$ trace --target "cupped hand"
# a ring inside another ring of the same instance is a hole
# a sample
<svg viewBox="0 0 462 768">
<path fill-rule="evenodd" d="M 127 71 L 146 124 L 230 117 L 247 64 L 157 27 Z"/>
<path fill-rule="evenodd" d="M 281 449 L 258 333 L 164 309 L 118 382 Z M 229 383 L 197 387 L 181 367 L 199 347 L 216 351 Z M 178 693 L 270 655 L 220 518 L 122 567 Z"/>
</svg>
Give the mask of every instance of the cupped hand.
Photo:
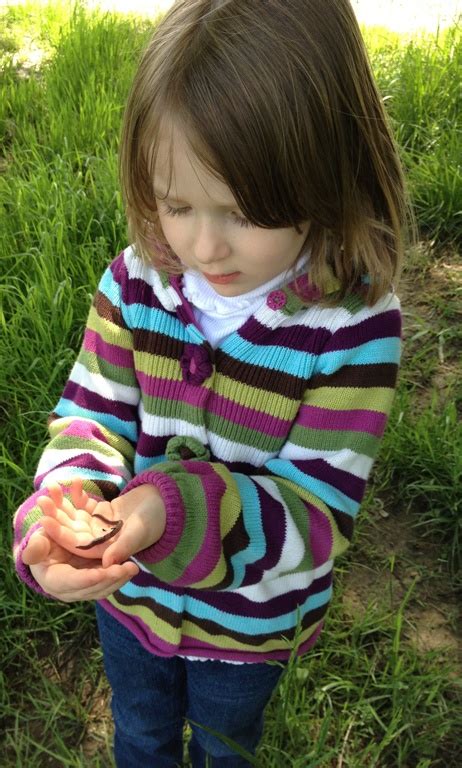
<svg viewBox="0 0 462 768">
<path fill-rule="evenodd" d="M 121 587 L 138 573 L 139 569 L 136 564 L 130 561 L 104 568 L 100 560 L 89 559 L 71 553 L 56 543 L 42 530 L 38 530 L 32 536 L 22 554 L 23 562 L 28 565 L 34 578 L 46 593 L 64 602 L 72 602 L 84 600 L 98 600 L 108 596 Z"/>
<path fill-rule="evenodd" d="M 103 566 L 108 567 L 115 563 L 121 563 L 133 555 L 156 542 L 161 536 L 165 528 L 165 509 L 161 497 L 154 487 L 147 485 L 142 485 L 111 501 L 95 501 L 84 491 L 81 479 L 74 479 L 70 487 L 70 498 L 64 497 L 62 489 L 58 484 L 52 484 L 48 489 L 49 496 L 40 496 L 37 502 L 43 513 L 40 522 L 49 539 L 64 549 L 80 558 L 89 559 L 101 559 Z"/>
</svg>

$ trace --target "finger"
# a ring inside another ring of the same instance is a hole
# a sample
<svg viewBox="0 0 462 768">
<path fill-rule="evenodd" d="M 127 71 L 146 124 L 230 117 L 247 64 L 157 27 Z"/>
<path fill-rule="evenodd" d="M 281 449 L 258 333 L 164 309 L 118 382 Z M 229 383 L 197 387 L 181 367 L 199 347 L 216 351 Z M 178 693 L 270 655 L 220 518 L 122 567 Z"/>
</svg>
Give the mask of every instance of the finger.
<svg viewBox="0 0 462 768">
<path fill-rule="evenodd" d="M 125 585 L 130 580 L 139 572 L 139 568 L 136 567 L 134 563 L 130 563 L 134 567 L 124 572 L 120 578 L 111 580 L 103 585 L 102 584 L 98 585 L 98 589 L 89 591 L 88 599 L 97 600 L 103 599 L 109 596 Z"/>
<path fill-rule="evenodd" d="M 62 524 L 57 520 L 51 517 L 44 517 L 41 522 L 44 529 L 49 537 L 65 550 L 72 551 L 81 546 L 85 546 L 91 542 L 93 538 L 92 534 L 89 530 L 88 525 L 84 526 L 82 525 L 81 529 L 70 525 Z M 74 526 L 79 526 L 78 522 L 74 522 Z"/>
<path fill-rule="evenodd" d="M 53 500 L 48 496 L 43 495 L 37 498 L 37 504 L 41 509 L 44 514 L 50 516 L 55 517 L 57 512 L 57 508 Z"/>
<path fill-rule="evenodd" d="M 29 565 L 36 564 L 46 559 L 49 555 L 51 546 L 48 537 L 40 531 L 36 531 L 30 538 L 27 545 L 21 554 L 21 558 L 24 564 Z"/>
<path fill-rule="evenodd" d="M 108 570 L 100 567 L 88 569 L 75 569 L 65 564 L 50 574 L 46 587 L 48 592 L 62 600 L 69 602 L 80 600 L 96 600 L 105 597 L 113 592 L 135 576 L 139 570 L 135 563 L 129 562 L 122 565 L 117 565 Z"/>
<path fill-rule="evenodd" d="M 69 499 L 65 497 L 62 487 L 57 483 L 52 483 L 48 488 L 49 494 L 57 509 L 65 512 L 71 519 L 75 519 L 75 510 L 74 506 Z"/>
<path fill-rule="evenodd" d="M 73 510 L 73 515 L 72 517 L 66 512 L 58 508 L 53 500 L 47 496 L 42 496 L 38 498 L 37 503 L 46 517 L 53 518 L 58 521 L 61 525 L 69 527 L 74 530 L 77 529 L 85 530 L 85 525 L 74 518 L 76 518 L 75 510 Z M 88 519 L 88 516 L 85 512 L 85 518 Z M 88 530 L 88 523 L 86 527 Z"/>
<path fill-rule="evenodd" d="M 91 499 L 83 488 L 83 478 L 76 478 L 72 481 L 70 490 L 72 502 L 77 510 L 85 510 L 91 514 L 98 503 L 95 499 Z"/>
<path fill-rule="evenodd" d="M 47 488 L 49 496 L 57 508 L 60 508 L 63 500 L 63 492 L 61 487 L 58 483 L 54 482 L 49 484 L 48 488 Z"/>
</svg>

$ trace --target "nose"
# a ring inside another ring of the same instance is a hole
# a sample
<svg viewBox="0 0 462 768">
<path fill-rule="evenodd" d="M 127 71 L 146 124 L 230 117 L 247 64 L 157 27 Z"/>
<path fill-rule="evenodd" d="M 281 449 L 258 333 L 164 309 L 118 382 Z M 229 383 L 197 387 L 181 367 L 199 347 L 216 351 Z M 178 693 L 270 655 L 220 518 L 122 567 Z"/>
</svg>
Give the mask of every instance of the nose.
<svg viewBox="0 0 462 768">
<path fill-rule="evenodd" d="M 195 260 L 200 264 L 205 266 L 222 260 L 227 258 L 231 251 L 230 246 L 222 230 L 219 223 L 208 218 L 198 222 L 195 234 L 193 247 Z"/>
</svg>

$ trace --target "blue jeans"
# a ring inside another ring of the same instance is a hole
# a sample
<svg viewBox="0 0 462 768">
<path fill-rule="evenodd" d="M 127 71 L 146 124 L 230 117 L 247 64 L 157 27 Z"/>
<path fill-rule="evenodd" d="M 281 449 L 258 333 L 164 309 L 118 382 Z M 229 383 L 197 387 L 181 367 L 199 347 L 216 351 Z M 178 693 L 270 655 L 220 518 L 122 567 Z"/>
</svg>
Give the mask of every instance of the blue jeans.
<svg viewBox="0 0 462 768">
<path fill-rule="evenodd" d="M 189 753 L 194 768 L 247 768 L 251 764 L 221 740 L 194 724 L 204 725 L 231 739 L 253 755 L 263 732 L 263 712 L 283 671 L 281 666 L 262 663 L 236 665 L 215 661 L 190 661 L 176 657 L 164 658 L 149 653 L 128 630 L 97 604 L 96 608 L 99 633 L 103 651 L 105 670 L 112 689 L 112 711 L 115 727 L 114 751 L 117 768 L 175 768 L 183 764 L 183 729 L 185 718 L 191 722 L 192 735 L 189 744 Z"/>
</svg>

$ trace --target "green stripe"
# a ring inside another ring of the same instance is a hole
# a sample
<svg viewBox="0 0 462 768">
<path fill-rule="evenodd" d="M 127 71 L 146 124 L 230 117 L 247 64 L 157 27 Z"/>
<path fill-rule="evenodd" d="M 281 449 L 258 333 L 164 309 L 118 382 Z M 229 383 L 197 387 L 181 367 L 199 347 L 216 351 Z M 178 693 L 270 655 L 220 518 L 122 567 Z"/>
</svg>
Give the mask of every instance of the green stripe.
<svg viewBox="0 0 462 768">
<path fill-rule="evenodd" d="M 307 391 L 306 404 L 333 410 L 348 410 L 361 409 L 371 410 L 376 412 L 389 413 L 394 397 L 394 390 L 389 388 L 340 388 L 322 387 L 315 390 Z"/>
<path fill-rule="evenodd" d="M 99 374 L 110 380 L 124 385 L 138 388 L 138 383 L 133 369 L 126 368 L 112 365 L 103 358 L 96 355 L 95 353 L 82 349 L 78 357 L 77 361 L 85 367 L 90 373 Z"/>
<path fill-rule="evenodd" d="M 50 441 L 46 449 L 63 450 L 87 450 L 103 456 L 112 457 L 117 456 L 120 462 L 121 455 L 119 451 L 111 446 L 99 440 L 94 440 L 82 439 L 74 435 L 60 434 Z M 128 467 L 130 466 L 128 461 L 124 459 L 124 465 Z M 111 466 L 110 469 L 118 469 Z"/>
<path fill-rule="evenodd" d="M 309 545 L 309 531 L 308 518 L 306 506 L 301 498 L 283 483 L 277 482 L 277 486 L 280 494 L 288 508 L 303 542 L 305 546 L 305 554 L 297 568 L 291 569 L 286 573 L 304 572 L 313 568 L 313 563 L 312 554 Z"/>
<path fill-rule="evenodd" d="M 295 417 L 299 407 L 299 402 L 276 393 L 269 393 L 265 390 L 238 382 L 220 373 L 216 373 L 213 384 L 215 393 L 228 399 L 238 404 L 270 415 L 277 414 L 279 418 L 291 420 Z"/>
<path fill-rule="evenodd" d="M 270 452 L 279 451 L 284 443 L 284 437 L 274 437 L 255 430 L 227 420 L 214 414 L 208 414 L 207 419 L 207 429 L 217 435 L 229 440 L 251 446 L 258 450 Z"/>
<path fill-rule="evenodd" d="M 99 316 L 94 306 L 90 310 L 86 327 L 98 333 L 105 342 L 113 344 L 129 351 L 133 351 L 133 341 L 131 332 L 107 319 Z"/>
<path fill-rule="evenodd" d="M 371 458 L 375 458 L 379 445 L 379 439 L 366 433 L 345 430 L 339 431 L 318 430 L 307 428 L 297 425 L 291 430 L 290 437 L 290 442 L 300 446 L 309 448 L 314 450 L 331 451 L 339 451 L 343 449 L 349 449 L 357 453 L 366 455 Z"/>
<path fill-rule="evenodd" d="M 165 418 L 170 420 L 175 419 L 179 419 L 184 420 L 191 424 L 203 426 L 203 409 L 195 407 L 181 401 L 177 401 L 170 399 L 166 399 L 144 395 L 143 402 L 146 413 L 152 416 Z"/>
<path fill-rule="evenodd" d="M 183 377 L 179 361 L 159 355 L 157 355 L 147 352 L 136 350 L 134 354 L 136 369 L 148 376 L 155 377 L 166 378 L 173 381 L 182 381 Z"/>
<path fill-rule="evenodd" d="M 181 537 L 172 554 L 160 562 L 148 567 L 153 574 L 162 581 L 171 582 L 181 577 L 186 567 L 197 555 L 205 537 L 207 521 L 207 509 L 202 482 L 200 477 L 186 473 L 181 466 L 177 466 L 178 472 L 167 471 L 174 464 L 167 462 L 162 464 L 162 470 L 174 480 L 182 497 L 185 510 L 185 523 Z"/>
</svg>

